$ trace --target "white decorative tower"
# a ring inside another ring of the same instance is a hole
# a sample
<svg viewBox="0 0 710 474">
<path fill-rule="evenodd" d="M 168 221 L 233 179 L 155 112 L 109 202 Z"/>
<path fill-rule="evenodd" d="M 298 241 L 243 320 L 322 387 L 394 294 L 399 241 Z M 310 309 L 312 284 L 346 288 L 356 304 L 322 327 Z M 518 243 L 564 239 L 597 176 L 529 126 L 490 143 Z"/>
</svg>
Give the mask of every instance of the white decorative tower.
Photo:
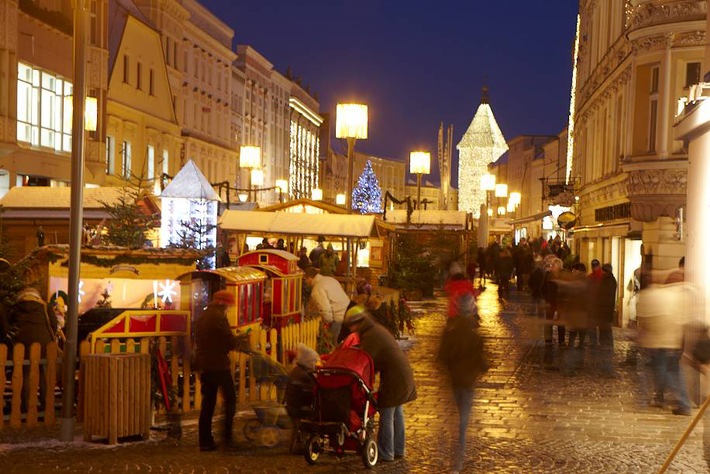
<svg viewBox="0 0 710 474">
<path fill-rule="evenodd" d="M 488 165 L 496 160 L 509 149 L 506 141 L 496 121 L 489 103 L 488 87 L 484 85 L 482 89 L 482 95 L 481 102 L 471 123 L 457 146 L 459 153 L 459 167 L 458 182 L 459 186 L 458 201 L 458 210 L 472 213 L 475 218 L 479 218 L 481 205 L 486 203 L 485 191 L 481 190 L 481 177 L 488 172 Z"/>
</svg>

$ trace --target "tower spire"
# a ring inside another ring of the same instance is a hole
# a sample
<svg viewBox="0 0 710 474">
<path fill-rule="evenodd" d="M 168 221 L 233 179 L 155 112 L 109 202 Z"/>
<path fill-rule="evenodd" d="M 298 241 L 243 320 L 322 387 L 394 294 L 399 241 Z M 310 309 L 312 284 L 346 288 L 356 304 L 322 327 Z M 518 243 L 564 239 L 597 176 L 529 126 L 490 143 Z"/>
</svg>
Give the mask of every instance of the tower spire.
<svg viewBox="0 0 710 474">
<path fill-rule="evenodd" d="M 489 89 L 486 83 L 483 84 L 481 91 L 481 104 L 489 104 Z"/>
</svg>

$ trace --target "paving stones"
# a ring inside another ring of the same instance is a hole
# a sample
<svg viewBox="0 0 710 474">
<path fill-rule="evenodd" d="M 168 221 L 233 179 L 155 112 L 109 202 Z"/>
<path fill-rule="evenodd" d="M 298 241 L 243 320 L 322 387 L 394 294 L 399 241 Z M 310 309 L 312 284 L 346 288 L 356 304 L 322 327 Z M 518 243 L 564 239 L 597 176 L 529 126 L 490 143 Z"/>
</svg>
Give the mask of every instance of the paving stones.
<svg viewBox="0 0 710 474">
<path fill-rule="evenodd" d="M 511 291 L 510 301 L 498 302 L 495 286 L 490 284 L 479 300 L 482 329 L 490 356 L 491 368 L 477 387 L 463 472 L 528 473 L 656 473 L 692 418 L 673 416 L 669 409 L 648 407 L 648 372 L 642 357 L 633 364 L 624 364 L 632 348 L 630 339 L 622 331 L 615 332 L 615 376 L 604 378 L 596 350 L 584 350 L 581 367 L 570 377 L 558 370 L 563 354 L 554 350 L 551 362 L 545 361 L 545 351 L 541 342 L 542 328 L 535 315 L 535 306 L 527 295 Z M 240 449 L 200 454 L 197 447 L 196 418 L 184 419 L 183 439 L 177 441 L 164 439 L 164 433 L 153 433 L 150 441 L 124 444 L 114 447 L 79 442 L 66 444 L 56 442 L 56 430 L 0 430 L 0 469 L 3 473 L 62 472 L 177 472 L 332 473 L 365 471 L 358 456 L 349 454 L 340 459 L 324 454 L 315 466 L 308 466 L 302 456 L 289 456 L 284 442 L 273 448 L 256 447 L 240 439 Z M 418 386 L 418 399 L 404 407 L 407 424 L 407 459 L 376 465 L 377 473 L 440 473 L 450 471 L 458 420 L 449 387 L 435 360 L 439 336 L 445 322 L 445 298 L 414 304 L 417 316 L 416 333 L 406 344 Z M 668 470 L 675 473 L 709 472 L 703 457 L 702 421 Z M 242 424 L 253 416 L 244 406 L 235 425 L 235 433 L 241 433 Z"/>
</svg>

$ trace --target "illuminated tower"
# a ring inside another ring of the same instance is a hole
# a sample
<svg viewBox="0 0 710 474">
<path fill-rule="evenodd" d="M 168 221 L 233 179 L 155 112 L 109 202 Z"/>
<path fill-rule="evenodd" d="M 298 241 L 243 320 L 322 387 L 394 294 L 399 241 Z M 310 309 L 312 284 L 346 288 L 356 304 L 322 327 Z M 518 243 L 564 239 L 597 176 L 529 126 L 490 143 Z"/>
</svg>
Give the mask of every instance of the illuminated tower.
<svg viewBox="0 0 710 474">
<path fill-rule="evenodd" d="M 481 204 L 485 204 L 486 200 L 485 191 L 481 190 L 480 181 L 482 176 L 488 172 L 487 166 L 496 160 L 509 149 L 506 141 L 495 119 L 491 108 L 489 104 L 488 87 L 484 85 L 482 89 L 482 95 L 481 102 L 471 123 L 457 146 L 459 153 L 459 169 L 458 182 L 459 186 L 458 201 L 458 210 L 472 213 L 475 218 L 479 217 Z"/>
</svg>

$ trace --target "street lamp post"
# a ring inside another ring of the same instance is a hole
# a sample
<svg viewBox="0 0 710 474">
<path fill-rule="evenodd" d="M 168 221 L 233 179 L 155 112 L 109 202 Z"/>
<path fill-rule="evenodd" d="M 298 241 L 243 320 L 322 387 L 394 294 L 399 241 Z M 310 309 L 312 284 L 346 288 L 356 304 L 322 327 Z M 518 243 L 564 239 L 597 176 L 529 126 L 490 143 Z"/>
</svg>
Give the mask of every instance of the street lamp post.
<svg viewBox="0 0 710 474">
<path fill-rule="evenodd" d="M 490 207 L 490 192 L 495 189 L 496 181 L 496 176 L 492 174 L 487 173 L 482 175 L 480 179 L 481 190 L 485 192 L 486 199 L 485 206 L 485 216 L 483 211 L 479 217 L 479 226 L 485 229 L 479 233 L 479 247 L 487 248 L 490 230 L 490 218 L 492 214 Z"/>
<path fill-rule="evenodd" d="M 83 234 L 83 175 L 85 161 L 84 154 L 84 115 L 78 111 L 85 111 L 86 93 L 86 75 L 89 5 L 87 0 L 74 0 L 73 59 L 73 102 L 71 178 L 69 268 L 68 283 L 68 294 L 72 295 L 68 302 L 63 374 L 64 388 L 63 394 L 59 437 L 61 441 L 72 442 L 74 435 L 74 415 L 73 411 L 75 390 L 75 379 L 78 331 L 78 301 L 80 273 L 81 249 Z"/>
<path fill-rule="evenodd" d="M 275 182 L 275 186 L 278 190 L 279 194 L 279 203 L 283 203 L 284 200 L 283 197 L 285 193 L 288 193 L 288 181 L 284 179 L 277 179 Z"/>
<path fill-rule="evenodd" d="M 430 166 L 431 158 L 429 152 L 415 151 L 410 153 L 410 173 L 417 175 L 417 209 L 421 210 L 421 182 L 422 174 L 430 174 Z"/>
<path fill-rule="evenodd" d="M 368 113 L 368 109 L 367 105 L 354 103 L 338 103 L 336 111 L 336 138 L 346 138 L 348 146 L 348 170 L 346 186 L 346 209 L 350 212 L 352 208 L 353 175 L 354 161 L 354 153 L 355 143 L 357 139 L 367 139 Z"/>
</svg>

